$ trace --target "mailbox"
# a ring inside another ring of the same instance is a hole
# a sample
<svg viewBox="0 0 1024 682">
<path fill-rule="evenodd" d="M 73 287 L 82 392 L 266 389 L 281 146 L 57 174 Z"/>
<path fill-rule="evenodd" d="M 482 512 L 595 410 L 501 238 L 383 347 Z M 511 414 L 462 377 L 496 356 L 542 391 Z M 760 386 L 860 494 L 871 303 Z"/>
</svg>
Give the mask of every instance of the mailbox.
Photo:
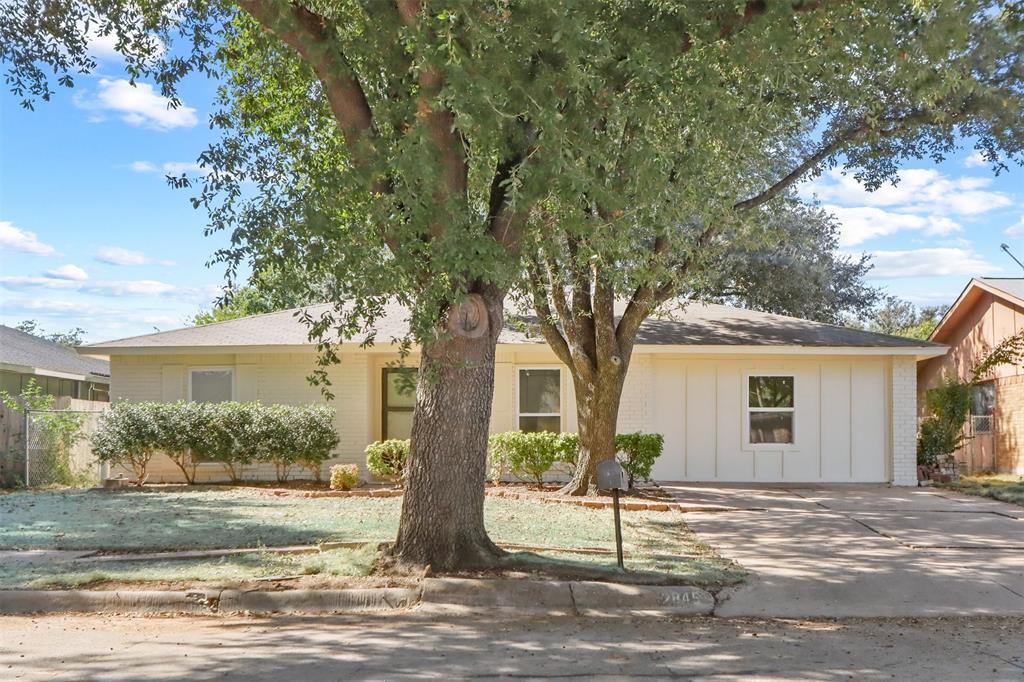
<svg viewBox="0 0 1024 682">
<path fill-rule="evenodd" d="M 625 478 L 623 469 L 617 461 L 613 459 L 599 463 L 597 467 L 597 487 L 602 490 L 617 490 L 625 489 Z"/>
</svg>

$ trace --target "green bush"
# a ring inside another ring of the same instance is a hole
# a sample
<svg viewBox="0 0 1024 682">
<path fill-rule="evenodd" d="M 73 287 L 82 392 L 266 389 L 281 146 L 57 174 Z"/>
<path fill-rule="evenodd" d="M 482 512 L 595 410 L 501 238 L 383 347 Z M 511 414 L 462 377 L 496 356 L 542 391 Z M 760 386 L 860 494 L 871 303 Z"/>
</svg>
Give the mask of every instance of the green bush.
<svg viewBox="0 0 1024 682">
<path fill-rule="evenodd" d="M 145 483 L 147 467 L 154 454 L 160 449 L 160 431 L 154 418 L 152 404 L 140 403 L 118 402 L 111 405 L 99 418 L 98 428 L 91 438 L 91 444 L 93 452 L 99 461 L 130 468 L 139 486 Z"/>
<path fill-rule="evenodd" d="M 637 432 L 630 434 L 617 434 L 615 440 L 618 461 L 628 475 L 628 488 L 633 489 L 636 479 L 649 480 L 654 462 L 663 453 L 664 437 L 660 434 L 646 434 Z"/>
<path fill-rule="evenodd" d="M 946 380 L 937 387 L 928 391 L 926 395 L 926 406 L 929 416 L 922 420 L 919 429 L 917 448 L 917 460 L 919 465 L 935 466 L 940 458 L 953 453 L 962 446 L 965 438 L 964 426 L 970 411 L 970 385 L 953 380 Z"/>
<path fill-rule="evenodd" d="M 565 454 L 565 447 L 561 434 L 549 432 L 527 432 L 514 431 L 491 435 L 489 439 L 489 451 L 491 459 L 492 478 L 499 482 L 505 473 L 509 472 L 519 477 L 530 477 L 540 486 L 543 482 L 543 475 L 548 472 L 561 455 Z"/>
<path fill-rule="evenodd" d="M 513 431 L 491 435 L 489 440 L 490 476 L 492 481 L 499 482 L 509 473 L 518 477 L 529 477 L 539 485 L 543 482 L 543 477 L 557 462 L 574 468 L 578 459 L 580 444 L 579 437 L 576 433 L 525 432 Z M 659 434 L 617 434 L 615 441 L 619 461 L 628 475 L 631 489 L 636 480 L 649 479 L 654 462 L 661 454 L 663 449 L 663 437 Z"/>
<path fill-rule="evenodd" d="M 353 464 L 341 464 L 330 467 L 330 485 L 331 489 L 342 490 L 349 490 L 357 485 L 359 478 L 359 470 L 357 465 Z"/>
<path fill-rule="evenodd" d="M 141 482 L 145 479 L 145 469 L 154 454 L 162 451 L 177 465 L 189 483 L 194 483 L 197 463 L 201 461 L 219 462 L 224 468 L 233 482 L 241 481 L 245 466 L 255 462 L 274 463 L 278 481 L 287 481 L 291 467 L 296 465 L 306 468 L 320 480 L 322 462 L 328 459 L 340 440 L 333 427 L 333 410 L 325 405 L 285 406 L 246 402 L 200 403 L 180 401 L 175 403 L 116 403 L 105 414 L 93 439 L 93 450 L 102 461 L 129 466 Z"/>
<path fill-rule="evenodd" d="M 410 440 L 389 439 L 381 442 L 370 443 L 365 450 L 367 461 L 367 467 L 371 474 L 380 479 L 392 480 L 400 484 L 404 478 L 405 468 L 409 458 Z"/>
</svg>

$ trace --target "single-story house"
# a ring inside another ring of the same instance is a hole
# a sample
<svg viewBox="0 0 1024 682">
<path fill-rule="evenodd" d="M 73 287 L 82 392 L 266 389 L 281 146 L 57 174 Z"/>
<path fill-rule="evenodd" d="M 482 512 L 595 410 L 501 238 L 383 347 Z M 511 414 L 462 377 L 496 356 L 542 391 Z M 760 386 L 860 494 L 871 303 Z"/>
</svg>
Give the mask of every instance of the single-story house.
<svg viewBox="0 0 1024 682">
<path fill-rule="evenodd" d="M 974 278 L 967 285 L 930 336 L 931 341 L 949 345 L 951 351 L 947 355 L 922 360 L 918 369 L 918 382 L 922 409 L 924 392 L 936 386 L 946 377 L 968 380 L 976 363 L 1004 339 L 1024 330 L 1024 278 Z M 996 368 L 986 380 L 972 387 L 971 413 L 966 427 L 969 438 L 955 457 L 969 469 L 1024 474 L 1024 365 L 1007 364 Z"/>
<path fill-rule="evenodd" d="M 649 319 L 641 328 L 622 398 L 618 430 L 662 433 L 666 447 L 653 472 L 656 479 L 678 481 L 756 482 L 887 482 L 916 485 L 916 361 L 945 354 L 946 346 L 719 305 L 692 304 L 669 316 Z M 323 400 L 320 390 L 306 380 L 315 367 L 315 348 L 293 310 L 95 344 L 79 352 L 110 357 L 113 400 L 148 401 L 204 400 L 257 400 L 267 403 L 303 403 Z M 414 400 L 397 374 L 398 349 L 386 343 L 360 349 L 361 336 L 342 344 L 339 363 L 329 369 L 340 441 L 336 461 L 364 464 L 364 446 L 381 438 L 408 436 Z M 517 325 L 504 328 L 498 342 L 491 431 L 536 430 L 575 431 L 577 420 L 571 375 L 539 336 Z M 392 305 L 376 323 L 376 340 L 402 337 L 406 329 L 407 311 Z M 154 462 L 150 480 L 176 480 L 179 474 L 170 462 Z M 218 465 L 202 464 L 200 480 L 223 475 Z M 315 306 L 306 309 L 315 317 L 324 310 Z"/>
<path fill-rule="evenodd" d="M 108 401 L 110 378 L 109 362 L 105 359 L 82 356 L 72 349 L 7 326 L 0 325 L 0 389 L 5 390 L 12 395 L 19 395 L 32 379 L 47 394 L 59 397 L 98 401 Z"/>
</svg>

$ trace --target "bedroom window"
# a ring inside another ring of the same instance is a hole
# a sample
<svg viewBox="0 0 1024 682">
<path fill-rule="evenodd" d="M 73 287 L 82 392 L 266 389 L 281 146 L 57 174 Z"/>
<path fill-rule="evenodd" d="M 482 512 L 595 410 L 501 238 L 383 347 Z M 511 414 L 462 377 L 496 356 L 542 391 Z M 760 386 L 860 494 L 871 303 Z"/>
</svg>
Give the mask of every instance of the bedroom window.
<svg viewBox="0 0 1024 682">
<path fill-rule="evenodd" d="M 545 368 L 541 369 L 518 369 L 518 426 L 520 431 L 527 432 L 549 431 L 557 433 L 561 431 L 561 371 L 557 368 Z"/>
<path fill-rule="evenodd" d="M 383 373 L 382 400 L 382 440 L 393 439 L 406 439 L 410 438 L 416 398 L 416 388 L 417 370 L 413 368 L 384 368 Z"/>
<path fill-rule="evenodd" d="M 786 375 L 750 375 L 748 379 L 747 393 L 748 441 L 750 445 L 769 444 L 793 444 L 795 432 L 795 377 Z"/>
<path fill-rule="evenodd" d="M 233 400 L 233 370 L 229 368 L 199 368 L 189 370 L 189 400 L 194 402 L 217 403 Z"/>
</svg>

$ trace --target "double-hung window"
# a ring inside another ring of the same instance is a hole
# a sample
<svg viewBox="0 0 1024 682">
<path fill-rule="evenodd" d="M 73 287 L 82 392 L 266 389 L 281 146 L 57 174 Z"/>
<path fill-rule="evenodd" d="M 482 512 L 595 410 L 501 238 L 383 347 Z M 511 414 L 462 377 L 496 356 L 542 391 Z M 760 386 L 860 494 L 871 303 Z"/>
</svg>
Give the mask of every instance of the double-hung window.
<svg viewBox="0 0 1024 682">
<path fill-rule="evenodd" d="M 216 403 L 229 401 L 233 400 L 234 395 L 233 384 L 233 370 L 229 368 L 195 368 L 189 370 L 189 400 L 195 402 Z"/>
<path fill-rule="evenodd" d="M 750 445 L 773 444 L 793 444 L 795 440 L 795 377 L 790 375 L 749 375 L 748 379 L 747 392 L 747 413 L 748 441 Z"/>
<path fill-rule="evenodd" d="M 557 433 L 562 431 L 561 400 L 561 371 L 557 368 L 542 368 L 530 369 L 520 368 L 518 372 L 518 427 L 520 431 L 527 432 L 549 431 Z"/>
</svg>

